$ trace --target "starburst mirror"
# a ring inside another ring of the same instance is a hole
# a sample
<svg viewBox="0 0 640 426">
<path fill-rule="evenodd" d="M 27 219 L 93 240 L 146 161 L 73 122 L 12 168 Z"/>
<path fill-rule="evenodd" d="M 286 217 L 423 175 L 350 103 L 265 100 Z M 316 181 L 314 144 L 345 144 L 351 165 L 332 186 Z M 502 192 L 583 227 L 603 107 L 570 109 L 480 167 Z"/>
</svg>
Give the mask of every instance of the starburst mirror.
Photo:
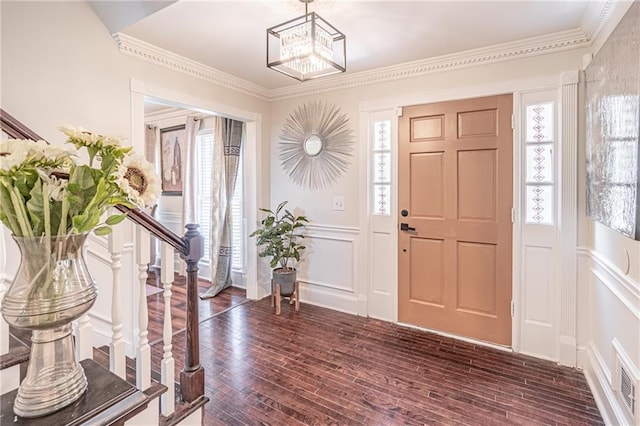
<svg viewBox="0 0 640 426">
<path fill-rule="evenodd" d="M 329 104 L 318 101 L 303 104 L 293 111 L 284 123 L 280 136 L 279 157 L 283 168 L 293 182 L 300 186 L 314 190 L 318 190 L 333 184 L 347 169 L 350 163 L 354 146 L 353 133 L 348 116 L 333 104 Z"/>
</svg>

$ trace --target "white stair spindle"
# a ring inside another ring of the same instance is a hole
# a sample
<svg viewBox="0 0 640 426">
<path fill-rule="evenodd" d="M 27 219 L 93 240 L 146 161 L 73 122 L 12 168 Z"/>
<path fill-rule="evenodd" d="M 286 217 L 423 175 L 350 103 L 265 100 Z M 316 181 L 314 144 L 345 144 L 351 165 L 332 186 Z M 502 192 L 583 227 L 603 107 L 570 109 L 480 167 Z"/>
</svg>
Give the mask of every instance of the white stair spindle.
<svg viewBox="0 0 640 426">
<path fill-rule="evenodd" d="M 5 255 L 7 247 L 5 244 L 5 235 L 6 233 L 4 229 L 0 229 L 0 270 L 3 273 L 0 273 L 0 301 L 4 299 L 4 295 L 8 288 L 4 283 L 5 279 L 4 273 L 6 270 L 6 260 Z M 0 315 L 0 356 L 9 352 L 9 326 Z"/>
<path fill-rule="evenodd" d="M 136 261 L 138 269 L 138 274 L 140 291 L 139 304 L 139 337 L 138 348 L 136 356 L 136 381 L 138 389 L 146 389 L 150 386 L 151 380 L 151 353 L 148 338 L 148 313 L 146 293 L 146 283 L 148 275 L 148 266 L 150 255 L 150 234 L 139 225 L 136 229 Z"/>
<path fill-rule="evenodd" d="M 172 353 L 172 325 L 171 308 L 172 284 L 174 280 L 174 249 L 168 244 L 162 242 L 161 257 L 161 280 L 164 291 L 164 312 L 163 335 L 163 357 L 161 363 L 161 383 L 167 387 L 167 391 L 161 397 L 161 413 L 166 416 L 174 412 L 175 408 L 175 384 L 174 359 Z"/>
<path fill-rule="evenodd" d="M 110 345 L 110 370 L 115 374 L 124 379 L 126 378 L 125 343 L 123 335 L 123 325 L 121 287 L 120 271 L 122 266 L 121 262 L 123 247 L 123 233 L 122 229 L 114 229 L 112 233 L 108 235 L 108 246 L 112 261 L 111 265 L 112 271 L 112 304 L 111 308 L 112 318 L 112 339 Z"/>
<path fill-rule="evenodd" d="M 5 318 L 0 317 L 0 356 L 9 352 L 9 326 L 4 319 Z M 1 282 L 2 278 L 0 278 L 0 300 L 2 300 L 7 289 L 5 285 Z M 0 244 L 0 248 L 4 248 L 1 246 Z"/>
<path fill-rule="evenodd" d="M 77 361 L 80 361 L 86 359 L 93 359 L 93 345 L 92 338 L 93 328 L 88 314 L 83 314 L 74 325 L 75 347 Z"/>
</svg>

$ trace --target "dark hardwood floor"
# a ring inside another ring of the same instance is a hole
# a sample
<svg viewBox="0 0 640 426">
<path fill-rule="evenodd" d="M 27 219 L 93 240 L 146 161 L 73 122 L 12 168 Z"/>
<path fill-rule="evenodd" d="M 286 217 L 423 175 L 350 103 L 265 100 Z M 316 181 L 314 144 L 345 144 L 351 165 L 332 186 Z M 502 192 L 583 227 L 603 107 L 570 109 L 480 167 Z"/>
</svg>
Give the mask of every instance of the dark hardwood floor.
<svg viewBox="0 0 640 426">
<path fill-rule="evenodd" d="M 256 425 L 333 424 L 354 425 L 439 424 L 494 425 L 514 424 L 531 425 L 597 425 L 604 424 L 582 373 L 550 362 L 480 346 L 413 329 L 304 304 L 298 313 L 284 303 L 281 316 L 274 315 L 269 299 L 246 301 L 244 289 L 229 288 L 215 298 L 200 301 L 200 358 L 206 373 L 206 395 L 211 401 L 205 405 L 204 425 Z M 184 346 L 185 288 L 178 277 L 173 288 L 172 307 L 174 322 L 173 350 L 177 381 L 184 362 Z M 149 297 L 149 328 L 152 345 L 152 362 L 157 378 L 162 352 L 163 298 L 151 289 Z M 108 366 L 107 349 L 94 351 L 97 360 Z M 135 362 L 129 359 L 129 380 L 135 383 Z M 208 284 L 201 281 L 199 290 L 204 291 Z M 152 274 L 148 285 L 157 285 Z"/>
<path fill-rule="evenodd" d="M 147 282 L 147 296 L 149 315 L 148 339 L 151 344 L 156 343 L 162 339 L 164 312 L 164 299 L 162 291 L 162 286 L 156 273 L 149 271 Z M 234 287 L 230 287 L 215 297 L 203 300 L 199 298 L 199 321 L 202 322 L 233 307 L 246 302 L 246 290 Z M 171 305 L 173 332 L 176 334 L 186 329 L 186 277 L 176 274 L 172 289 Z M 199 293 L 204 293 L 210 285 L 208 281 L 198 280 Z"/>
<path fill-rule="evenodd" d="M 284 304 L 281 317 L 274 315 L 268 299 L 237 304 L 209 318 L 202 319 L 200 331 L 201 360 L 206 372 L 206 394 L 211 400 L 205 407 L 205 425 L 304 424 L 358 424 L 381 425 L 403 424 L 532 425 L 574 425 L 603 424 L 590 391 L 581 372 L 529 357 L 487 348 L 384 322 L 350 315 L 314 306 L 303 304 L 299 313 Z M 181 331 L 174 336 L 174 350 L 184 347 L 185 332 Z M 162 355 L 161 342 L 153 346 L 154 365 L 158 363 Z M 183 357 L 176 353 L 176 371 L 182 369 Z M 150 315 L 152 322 L 161 320 L 161 316 Z M 238 289 L 229 289 L 231 301 Z"/>
</svg>

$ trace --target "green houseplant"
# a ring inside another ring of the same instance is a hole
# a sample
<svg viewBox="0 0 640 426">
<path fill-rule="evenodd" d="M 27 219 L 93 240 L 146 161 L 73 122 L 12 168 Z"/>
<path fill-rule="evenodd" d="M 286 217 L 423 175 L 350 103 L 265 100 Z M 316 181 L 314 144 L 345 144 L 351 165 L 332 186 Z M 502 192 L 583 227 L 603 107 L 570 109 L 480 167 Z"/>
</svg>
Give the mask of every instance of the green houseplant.
<svg viewBox="0 0 640 426">
<path fill-rule="evenodd" d="M 304 216 L 296 216 L 285 208 L 287 200 L 278 205 L 275 211 L 263 208 L 258 209 L 267 214 L 256 231 L 249 236 L 257 238 L 256 243 L 260 248 L 259 257 L 271 257 L 270 265 L 273 269 L 272 273 L 273 285 L 280 284 L 281 294 L 287 296 L 293 294 L 296 277 L 296 270 L 292 265 L 293 260 L 300 261 L 301 253 L 306 247 L 297 242 L 297 238 L 304 238 L 301 232 L 309 220 Z"/>
</svg>

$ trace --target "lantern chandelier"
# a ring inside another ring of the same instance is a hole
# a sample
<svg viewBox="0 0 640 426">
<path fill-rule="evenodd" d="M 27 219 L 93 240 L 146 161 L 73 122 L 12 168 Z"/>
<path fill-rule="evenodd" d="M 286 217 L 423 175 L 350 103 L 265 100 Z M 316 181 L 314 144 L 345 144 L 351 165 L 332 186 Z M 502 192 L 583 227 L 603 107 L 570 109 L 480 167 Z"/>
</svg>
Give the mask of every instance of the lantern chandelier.
<svg viewBox="0 0 640 426">
<path fill-rule="evenodd" d="M 308 4 L 314 0 L 298 0 L 305 3 L 305 15 L 299 17 L 267 29 L 267 67 L 275 70 L 301 81 L 313 79 L 346 71 L 346 36 L 314 12 L 308 13 Z"/>
</svg>

